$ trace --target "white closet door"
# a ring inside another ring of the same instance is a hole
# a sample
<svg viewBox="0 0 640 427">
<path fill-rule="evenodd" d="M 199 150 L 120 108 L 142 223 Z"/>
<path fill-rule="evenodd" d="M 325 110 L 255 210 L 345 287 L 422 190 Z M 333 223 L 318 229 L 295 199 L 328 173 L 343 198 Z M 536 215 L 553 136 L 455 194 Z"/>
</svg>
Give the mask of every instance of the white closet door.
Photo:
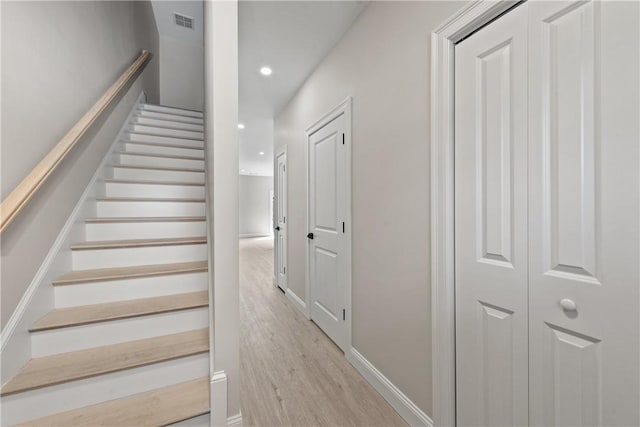
<svg viewBox="0 0 640 427">
<path fill-rule="evenodd" d="M 639 217 L 639 90 L 640 12 L 638 2 L 530 2 L 529 114 L 530 176 L 530 419 L 532 425 L 557 426 L 640 426 L 639 360 Z"/>
<path fill-rule="evenodd" d="M 459 44 L 455 47 L 455 136 L 456 340 L 457 425 L 509 426 L 527 424 L 528 420 L 527 207 L 527 4 L 523 4 Z"/>
</svg>

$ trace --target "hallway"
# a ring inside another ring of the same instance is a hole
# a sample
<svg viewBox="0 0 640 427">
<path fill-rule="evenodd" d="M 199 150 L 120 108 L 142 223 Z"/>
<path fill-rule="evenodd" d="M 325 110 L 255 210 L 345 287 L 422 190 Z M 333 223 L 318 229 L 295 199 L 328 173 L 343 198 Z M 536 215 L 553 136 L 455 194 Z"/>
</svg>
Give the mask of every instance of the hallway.
<svg viewBox="0 0 640 427">
<path fill-rule="evenodd" d="M 240 285 L 241 341 L 240 345 L 242 410 L 244 426 L 405 426 L 406 424 L 387 402 L 373 389 L 349 363 L 339 349 L 317 327 L 294 308 L 283 294 L 272 285 L 273 259 L 273 238 L 268 238 L 240 239 Z"/>
</svg>

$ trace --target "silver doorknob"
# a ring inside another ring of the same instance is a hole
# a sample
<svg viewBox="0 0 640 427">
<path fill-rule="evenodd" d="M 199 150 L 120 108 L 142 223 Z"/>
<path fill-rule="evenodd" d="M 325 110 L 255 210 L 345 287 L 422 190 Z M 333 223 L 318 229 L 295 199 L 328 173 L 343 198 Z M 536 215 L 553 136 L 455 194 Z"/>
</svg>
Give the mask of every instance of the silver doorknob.
<svg viewBox="0 0 640 427">
<path fill-rule="evenodd" d="M 576 304 L 573 300 L 565 298 L 560 301 L 560 305 L 563 309 L 564 310 L 570 311 L 574 311 L 578 308 Z"/>
</svg>

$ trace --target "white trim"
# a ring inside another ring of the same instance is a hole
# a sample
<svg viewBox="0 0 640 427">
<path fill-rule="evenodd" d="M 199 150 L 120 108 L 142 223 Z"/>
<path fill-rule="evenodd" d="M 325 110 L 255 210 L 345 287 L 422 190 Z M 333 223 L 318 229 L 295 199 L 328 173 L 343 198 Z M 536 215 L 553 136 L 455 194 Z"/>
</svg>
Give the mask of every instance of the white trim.
<svg viewBox="0 0 640 427">
<path fill-rule="evenodd" d="M 309 196 L 310 192 L 309 159 L 309 152 L 308 148 L 310 135 L 343 113 L 345 117 L 345 146 L 346 164 L 348 168 L 346 175 L 346 198 L 345 215 L 347 247 L 345 252 L 347 269 L 346 274 L 345 305 L 346 313 L 347 341 L 344 346 L 346 356 L 352 344 L 352 232 L 353 226 L 352 209 L 352 98 L 349 96 L 338 105 L 306 129 L 305 133 L 306 185 L 306 205 L 307 209 L 306 222 L 306 230 L 309 230 Z M 310 282 L 309 263 L 310 257 L 308 241 L 305 246 L 305 297 L 308 316 L 310 319 Z"/>
<path fill-rule="evenodd" d="M 433 427 L 432 420 L 412 401 L 386 377 L 370 362 L 354 348 L 351 348 L 347 358 L 349 361 L 360 373 L 382 396 L 410 426 L 418 426 Z"/>
<path fill-rule="evenodd" d="M 272 234 L 258 233 L 250 233 L 246 234 L 240 234 L 239 237 L 240 239 L 247 238 L 262 237 L 266 237 L 273 236 Z"/>
<path fill-rule="evenodd" d="M 33 322 L 54 308 L 53 293 L 53 286 L 44 286 L 50 284 L 55 277 L 71 269 L 70 252 L 62 250 L 68 247 L 71 240 L 84 232 L 84 218 L 87 207 L 86 203 L 96 188 L 95 184 L 105 171 L 105 167 L 127 129 L 129 123 L 136 113 L 139 106 L 145 102 L 147 96 L 141 92 L 107 152 L 77 202 L 11 316 L 5 327 L 0 334 L 0 352 L 2 356 L 2 381 L 14 376 L 18 371 L 31 357 L 31 342 L 28 330 Z"/>
<path fill-rule="evenodd" d="M 290 288 L 286 288 L 285 293 L 286 297 L 293 303 L 296 308 L 298 308 L 307 319 L 310 320 L 310 315 L 309 311 L 307 307 L 307 303 L 293 292 Z"/>
<path fill-rule="evenodd" d="M 455 425 L 455 326 L 454 197 L 454 44 L 488 23 L 519 3 L 515 0 L 478 0 L 467 5 L 435 30 L 431 38 L 431 222 L 432 354 L 433 420 L 437 426 Z"/>
<path fill-rule="evenodd" d="M 213 373 L 210 380 L 210 423 L 211 427 L 223 427 L 228 425 L 227 416 L 227 377 L 224 369 Z"/>
<path fill-rule="evenodd" d="M 227 418 L 227 424 L 225 424 L 229 427 L 242 427 L 243 423 L 242 414 L 241 412 L 233 416 Z"/>
</svg>

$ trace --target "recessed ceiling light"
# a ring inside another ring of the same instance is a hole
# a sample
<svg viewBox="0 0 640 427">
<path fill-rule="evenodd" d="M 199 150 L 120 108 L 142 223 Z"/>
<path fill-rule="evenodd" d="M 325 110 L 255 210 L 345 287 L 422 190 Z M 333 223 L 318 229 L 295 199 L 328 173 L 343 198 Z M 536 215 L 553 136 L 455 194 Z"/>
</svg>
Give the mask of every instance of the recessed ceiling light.
<svg viewBox="0 0 640 427">
<path fill-rule="evenodd" d="M 246 126 L 242 123 L 238 123 L 238 126 L 237 124 L 238 129 L 244 129 L 245 127 Z"/>
<path fill-rule="evenodd" d="M 245 172 L 245 169 L 241 169 L 240 172 Z"/>
<path fill-rule="evenodd" d="M 271 68 L 267 66 L 263 66 L 260 70 L 260 73 L 263 75 L 268 76 L 272 74 L 272 70 Z"/>
<path fill-rule="evenodd" d="M 261 151 L 260 153 L 259 151 L 259 155 L 261 155 L 261 156 L 265 154 L 265 153 Z"/>
</svg>

